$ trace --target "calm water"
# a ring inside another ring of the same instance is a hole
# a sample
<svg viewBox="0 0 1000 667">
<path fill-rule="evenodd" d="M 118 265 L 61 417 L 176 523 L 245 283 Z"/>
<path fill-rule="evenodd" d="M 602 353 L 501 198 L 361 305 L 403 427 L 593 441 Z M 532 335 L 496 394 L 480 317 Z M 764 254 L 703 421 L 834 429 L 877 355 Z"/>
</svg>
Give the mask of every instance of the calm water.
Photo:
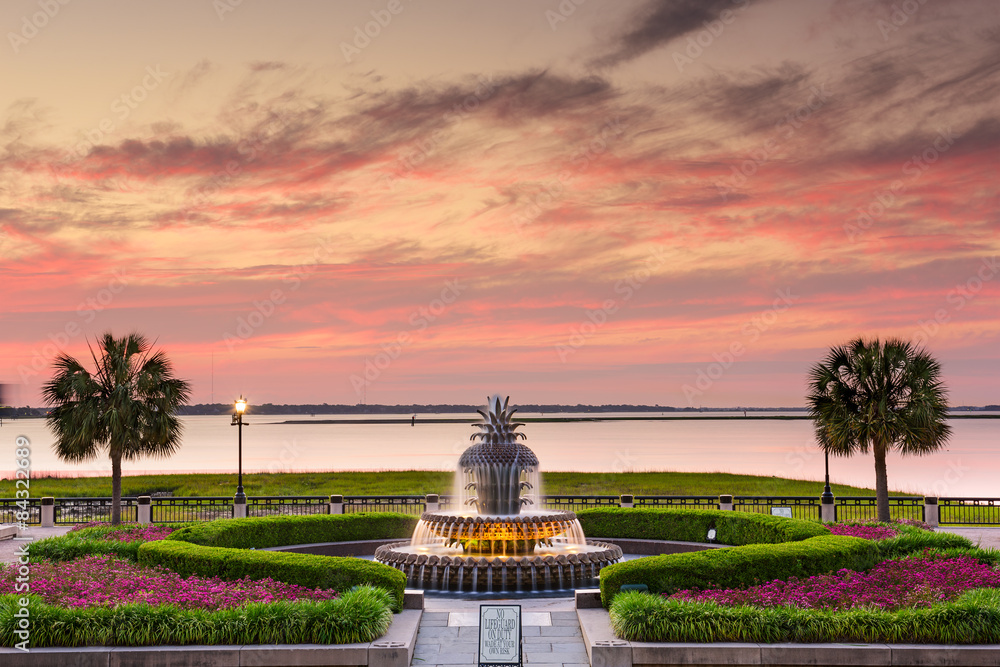
<svg viewBox="0 0 1000 667">
<path fill-rule="evenodd" d="M 606 472 L 674 470 L 725 472 L 822 480 L 824 459 L 815 447 L 809 420 L 706 420 L 534 423 L 522 427 L 544 470 Z M 306 420 L 310 417 L 251 415 L 243 431 L 243 464 L 245 472 L 384 470 L 429 469 L 454 471 L 459 454 L 469 445 L 470 424 L 298 424 L 284 424 L 285 419 Z M 947 449 L 925 457 L 889 458 L 889 486 L 921 495 L 1000 497 L 1000 420 L 951 419 L 953 435 Z M 182 472 L 235 472 L 237 460 L 237 434 L 226 416 L 184 417 L 184 443 L 179 453 L 168 459 L 146 459 L 122 465 L 126 474 Z M 64 476 L 110 474 L 106 459 L 76 466 L 61 462 L 52 454 L 52 438 L 41 419 L 6 421 L 0 429 L 0 448 L 10 460 L 0 470 L 13 470 L 14 439 L 25 434 L 32 442 L 32 467 L 34 477 L 50 472 Z M 873 486 L 874 475 L 871 455 L 845 459 L 831 458 L 831 480 L 836 483 Z M 321 415 L 312 420 L 355 419 L 357 415 Z"/>
</svg>

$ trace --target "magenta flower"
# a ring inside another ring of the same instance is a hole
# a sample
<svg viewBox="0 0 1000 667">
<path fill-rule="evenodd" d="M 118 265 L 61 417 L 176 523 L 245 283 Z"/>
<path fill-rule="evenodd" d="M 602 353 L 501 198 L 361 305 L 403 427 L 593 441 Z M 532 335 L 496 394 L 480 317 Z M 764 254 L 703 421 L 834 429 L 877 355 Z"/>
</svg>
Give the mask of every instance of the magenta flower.
<svg viewBox="0 0 1000 667">
<path fill-rule="evenodd" d="M 331 590 L 311 589 L 268 579 L 254 580 L 248 578 L 232 581 L 194 576 L 186 578 L 166 569 L 143 566 L 111 556 L 87 556 L 73 561 L 36 563 L 31 565 L 31 591 L 50 604 L 68 607 L 114 606 L 129 602 L 145 602 L 151 605 L 175 604 L 183 608 L 196 608 L 210 610 L 240 606 L 251 602 L 302 599 L 320 600 L 335 599 L 338 592 Z M 0 593 L 13 593 L 16 576 L 16 566 L 6 565 L 0 571 Z"/>
<path fill-rule="evenodd" d="M 741 590 L 682 590 L 668 597 L 675 599 L 697 601 L 713 601 L 721 605 L 767 607 L 784 605 L 820 609 L 845 609 L 865 607 L 891 611 L 903 608 L 927 607 L 934 603 L 956 599 L 964 591 L 976 588 L 1000 588 L 1000 572 L 968 556 L 946 557 L 923 556 L 898 560 L 885 561 L 865 574 L 845 569 L 832 574 L 814 576 L 803 580 L 792 578 L 786 581 L 778 580 Z"/>
</svg>

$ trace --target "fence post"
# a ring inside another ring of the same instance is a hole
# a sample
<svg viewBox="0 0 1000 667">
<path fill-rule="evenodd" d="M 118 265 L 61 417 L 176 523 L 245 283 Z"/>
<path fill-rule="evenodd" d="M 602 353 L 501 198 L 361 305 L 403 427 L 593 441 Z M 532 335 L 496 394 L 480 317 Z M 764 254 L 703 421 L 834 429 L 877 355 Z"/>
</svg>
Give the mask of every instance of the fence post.
<svg viewBox="0 0 1000 667">
<path fill-rule="evenodd" d="M 139 496 L 137 499 L 137 520 L 139 524 L 146 525 L 151 523 L 151 500 L 150 496 Z"/>
<path fill-rule="evenodd" d="M 831 495 L 827 496 L 821 496 L 820 515 L 820 520 L 823 522 L 830 523 L 835 522 L 836 518 L 835 505 L 835 497 Z"/>
<path fill-rule="evenodd" d="M 939 506 L 937 497 L 924 497 L 924 521 L 933 528 L 939 527 Z"/>
<path fill-rule="evenodd" d="M 41 497 L 41 527 L 55 527 L 54 512 L 54 497 Z"/>
<path fill-rule="evenodd" d="M 634 508 L 634 495 L 630 494 L 621 494 L 620 497 L 620 507 L 625 508 Z"/>
<path fill-rule="evenodd" d="M 721 494 L 719 497 L 719 509 L 725 511 L 734 511 L 734 502 L 733 495 L 729 494 Z"/>
<path fill-rule="evenodd" d="M 233 503 L 234 511 L 233 518 L 247 518 L 247 504 L 245 499 L 238 499 L 234 498 L 234 505 Z"/>
<path fill-rule="evenodd" d="M 425 512 L 438 512 L 440 505 L 439 494 L 425 494 Z"/>
<path fill-rule="evenodd" d="M 330 495 L 330 504 L 329 514 L 344 514 L 344 510 L 343 495 Z"/>
</svg>

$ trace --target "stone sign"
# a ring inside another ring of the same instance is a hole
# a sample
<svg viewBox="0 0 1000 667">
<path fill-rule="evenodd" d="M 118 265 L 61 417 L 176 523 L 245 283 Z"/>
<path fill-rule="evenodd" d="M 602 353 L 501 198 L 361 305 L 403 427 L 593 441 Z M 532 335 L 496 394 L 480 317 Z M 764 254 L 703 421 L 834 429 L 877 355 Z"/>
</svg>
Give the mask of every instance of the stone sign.
<svg viewBox="0 0 1000 667">
<path fill-rule="evenodd" d="M 480 608 L 479 641 L 479 667 L 508 667 L 514 665 L 520 667 L 522 663 L 521 605 L 494 605 L 482 604 Z"/>
</svg>

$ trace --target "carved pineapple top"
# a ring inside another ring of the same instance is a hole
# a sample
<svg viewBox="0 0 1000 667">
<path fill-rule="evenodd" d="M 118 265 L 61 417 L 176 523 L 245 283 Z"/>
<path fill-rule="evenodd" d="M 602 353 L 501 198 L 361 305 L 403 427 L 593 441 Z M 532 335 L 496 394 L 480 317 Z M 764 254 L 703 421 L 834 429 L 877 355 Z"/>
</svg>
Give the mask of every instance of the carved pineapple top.
<svg viewBox="0 0 1000 667">
<path fill-rule="evenodd" d="M 470 440 L 481 439 L 480 442 L 468 448 L 460 457 L 459 464 L 462 468 L 493 464 L 518 464 L 525 467 L 538 466 L 538 459 L 529 447 L 517 441 L 526 437 L 515 429 L 525 424 L 511 421 L 516 409 L 508 409 L 509 397 L 501 404 L 499 396 L 488 399 L 488 412 L 478 411 L 483 417 L 483 422 L 472 425 L 480 430 L 471 436 Z"/>
</svg>

